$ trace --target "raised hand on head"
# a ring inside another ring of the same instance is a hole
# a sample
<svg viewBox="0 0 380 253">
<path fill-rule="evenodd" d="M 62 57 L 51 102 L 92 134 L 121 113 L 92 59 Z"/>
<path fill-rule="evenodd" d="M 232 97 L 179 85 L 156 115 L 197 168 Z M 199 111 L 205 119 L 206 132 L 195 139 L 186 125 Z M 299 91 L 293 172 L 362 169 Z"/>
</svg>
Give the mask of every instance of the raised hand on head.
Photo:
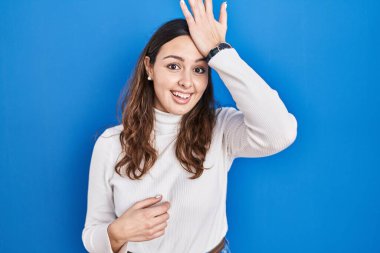
<svg viewBox="0 0 380 253">
<path fill-rule="evenodd" d="M 202 55 L 206 57 L 210 50 L 217 46 L 220 42 L 225 42 L 226 33 L 227 29 L 227 12 L 226 10 L 227 6 L 226 2 L 222 3 L 220 10 L 219 21 L 215 20 L 213 12 L 212 0 L 205 0 L 205 4 L 202 0 L 189 0 L 189 1 L 194 17 L 190 12 L 184 0 L 180 0 L 180 5 L 183 13 L 188 24 L 191 37 L 194 43 Z"/>
</svg>

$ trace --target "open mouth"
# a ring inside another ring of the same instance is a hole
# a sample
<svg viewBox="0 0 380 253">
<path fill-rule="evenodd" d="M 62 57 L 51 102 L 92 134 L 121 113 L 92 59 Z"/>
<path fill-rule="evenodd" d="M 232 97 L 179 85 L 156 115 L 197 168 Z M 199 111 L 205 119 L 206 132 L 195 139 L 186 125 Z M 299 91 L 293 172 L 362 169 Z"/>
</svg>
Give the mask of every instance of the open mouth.
<svg viewBox="0 0 380 253">
<path fill-rule="evenodd" d="M 176 102 L 181 104 L 185 104 L 190 101 L 190 99 L 193 93 L 188 94 L 182 93 L 175 91 L 169 91 L 172 93 L 173 97 Z"/>
</svg>

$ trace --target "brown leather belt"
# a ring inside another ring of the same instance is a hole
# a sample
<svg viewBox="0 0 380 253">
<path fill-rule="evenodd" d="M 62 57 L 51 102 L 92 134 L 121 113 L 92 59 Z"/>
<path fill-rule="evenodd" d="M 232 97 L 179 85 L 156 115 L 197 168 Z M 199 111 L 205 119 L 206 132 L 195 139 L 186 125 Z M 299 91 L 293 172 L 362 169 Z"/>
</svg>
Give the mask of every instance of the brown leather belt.
<svg viewBox="0 0 380 253">
<path fill-rule="evenodd" d="M 211 250 L 206 253 L 220 253 L 220 251 L 224 248 L 225 244 L 225 237 L 222 238 L 222 239 L 217 246 L 216 246 Z M 133 252 L 127 251 L 127 253 L 131 253 Z"/>
</svg>

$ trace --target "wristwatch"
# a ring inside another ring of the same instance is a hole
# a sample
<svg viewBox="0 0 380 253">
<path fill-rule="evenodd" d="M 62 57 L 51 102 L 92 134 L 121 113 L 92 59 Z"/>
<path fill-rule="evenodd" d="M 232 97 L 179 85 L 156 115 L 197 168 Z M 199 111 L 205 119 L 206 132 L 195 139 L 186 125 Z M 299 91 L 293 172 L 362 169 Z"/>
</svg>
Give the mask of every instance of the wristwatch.
<svg viewBox="0 0 380 253">
<path fill-rule="evenodd" d="M 229 43 L 225 42 L 222 42 L 218 44 L 217 47 L 214 48 L 210 50 L 209 54 L 206 57 L 207 64 L 209 62 L 212 57 L 222 50 L 228 48 L 232 48 L 232 47 Z"/>
</svg>

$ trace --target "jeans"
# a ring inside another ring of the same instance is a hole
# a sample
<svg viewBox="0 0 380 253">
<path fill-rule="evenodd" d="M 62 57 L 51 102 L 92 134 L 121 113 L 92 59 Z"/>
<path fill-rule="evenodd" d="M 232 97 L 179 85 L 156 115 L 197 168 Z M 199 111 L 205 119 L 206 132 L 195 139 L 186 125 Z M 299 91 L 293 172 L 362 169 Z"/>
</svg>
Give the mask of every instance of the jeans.
<svg viewBox="0 0 380 253">
<path fill-rule="evenodd" d="M 221 253 L 231 253 L 230 247 L 229 246 L 229 242 L 227 238 L 225 236 L 225 244 L 223 248 L 220 252 Z M 205 252 L 208 253 L 210 252 Z"/>
<path fill-rule="evenodd" d="M 225 236 L 225 243 L 224 248 L 219 252 L 222 253 L 231 253 L 231 251 L 229 247 L 229 242 L 227 238 Z M 128 253 L 132 253 L 133 252 L 128 251 Z M 207 253 L 209 253 L 208 251 Z"/>
</svg>

